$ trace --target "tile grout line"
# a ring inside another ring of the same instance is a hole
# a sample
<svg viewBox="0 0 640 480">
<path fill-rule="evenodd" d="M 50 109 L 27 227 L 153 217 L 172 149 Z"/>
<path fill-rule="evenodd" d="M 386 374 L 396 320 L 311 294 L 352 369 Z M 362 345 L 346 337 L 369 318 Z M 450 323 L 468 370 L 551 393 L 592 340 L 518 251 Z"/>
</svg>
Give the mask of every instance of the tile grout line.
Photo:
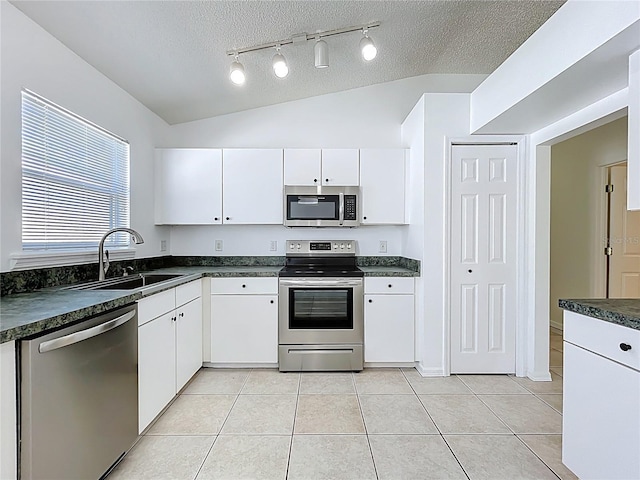
<svg viewBox="0 0 640 480">
<path fill-rule="evenodd" d="M 293 423 L 291 432 L 289 450 L 287 460 L 287 464 L 285 472 L 285 480 L 289 478 L 289 472 L 293 442 L 293 439 L 295 430 L 295 426 L 297 415 L 297 410 L 299 402 L 300 390 L 301 383 L 302 377 L 302 373 L 298 373 L 299 378 L 298 379 L 298 383 L 296 395 L 296 406 L 295 404 Z"/>
<path fill-rule="evenodd" d="M 379 480 L 379 476 L 377 470 L 375 459 L 373 453 L 365 419 L 364 418 L 364 414 L 362 410 L 362 406 L 360 400 L 360 395 L 357 389 L 357 384 L 356 384 L 353 372 L 351 374 L 352 382 L 358 403 L 359 409 L 361 416 L 369 450 L 372 461 L 375 476 L 376 480 Z"/>
<path fill-rule="evenodd" d="M 217 434 L 215 434 L 212 444 L 203 459 L 193 480 L 196 480 L 200 473 L 202 469 L 214 446 L 218 440 L 223 428 L 231 413 L 239 397 L 241 392 L 249 377 L 253 369 L 251 369 L 247 375 L 244 381 L 235 397 L 234 401 L 231 406 L 221 425 L 219 430 Z"/>
<path fill-rule="evenodd" d="M 561 480 L 561 478 L 536 452 L 526 444 L 523 439 L 520 438 L 518 434 L 516 434 L 516 438 L 534 455 L 554 474 L 557 478 Z M 546 434 L 538 434 L 541 435 L 548 435 Z M 522 434 L 525 435 L 527 434 Z"/>
</svg>

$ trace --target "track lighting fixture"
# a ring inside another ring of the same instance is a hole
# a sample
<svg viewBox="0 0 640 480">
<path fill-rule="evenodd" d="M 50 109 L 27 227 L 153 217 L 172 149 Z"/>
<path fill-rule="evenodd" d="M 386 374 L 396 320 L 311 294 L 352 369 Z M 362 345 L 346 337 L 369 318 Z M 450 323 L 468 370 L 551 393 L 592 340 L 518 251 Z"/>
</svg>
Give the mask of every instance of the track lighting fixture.
<svg viewBox="0 0 640 480">
<path fill-rule="evenodd" d="M 279 44 L 276 48 L 276 53 L 273 58 L 272 63 L 274 74 L 279 78 L 283 78 L 287 76 L 289 72 L 288 66 L 285 58 L 280 52 L 280 48 Z"/>
<path fill-rule="evenodd" d="M 374 43 L 368 35 L 368 30 L 363 28 L 363 33 L 364 37 L 360 40 L 360 47 L 363 59 L 366 61 L 370 61 L 375 58 L 377 54 L 377 50 Z"/>
<path fill-rule="evenodd" d="M 230 68 L 230 72 L 229 76 L 232 83 L 236 85 L 243 85 L 245 82 L 245 77 L 244 68 L 242 64 L 238 60 L 238 55 L 236 54 Z"/>
<path fill-rule="evenodd" d="M 314 49 L 315 64 L 315 68 L 325 68 L 329 67 L 329 59 L 328 46 L 326 42 L 318 37 L 315 44 Z"/>
<path fill-rule="evenodd" d="M 245 81 L 245 74 L 243 65 L 238 60 L 238 55 L 261 50 L 275 48 L 276 52 L 272 60 L 272 66 L 275 74 L 279 79 L 288 76 L 289 70 L 286 59 L 280 50 L 282 46 L 287 45 L 300 46 L 315 38 L 314 53 L 314 64 L 316 68 L 327 68 L 329 64 L 328 44 L 322 38 L 331 37 L 354 32 L 360 32 L 364 35 L 359 44 L 362 55 L 365 61 L 370 61 L 376 57 L 377 51 L 376 47 L 368 34 L 369 29 L 379 27 L 381 22 L 373 22 L 364 25 L 349 27 L 326 31 L 318 31 L 312 34 L 301 33 L 280 41 L 244 48 L 227 51 L 227 55 L 235 57 L 230 69 L 230 80 L 237 85 L 243 85 Z"/>
</svg>

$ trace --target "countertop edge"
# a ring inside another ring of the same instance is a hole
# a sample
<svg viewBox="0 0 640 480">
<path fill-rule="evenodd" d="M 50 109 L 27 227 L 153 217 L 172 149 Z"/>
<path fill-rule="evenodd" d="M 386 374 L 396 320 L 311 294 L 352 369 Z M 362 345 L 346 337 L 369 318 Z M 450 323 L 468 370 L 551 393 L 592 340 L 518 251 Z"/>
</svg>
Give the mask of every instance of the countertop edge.
<svg viewBox="0 0 640 480">
<path fill-rule="evenodd" d="M 558 303 L 559 307 L 565 310 L 598 319 L 618 325 L 638 330 L 640 330 L 640 299 L 560 299 Z"/>
</svg>

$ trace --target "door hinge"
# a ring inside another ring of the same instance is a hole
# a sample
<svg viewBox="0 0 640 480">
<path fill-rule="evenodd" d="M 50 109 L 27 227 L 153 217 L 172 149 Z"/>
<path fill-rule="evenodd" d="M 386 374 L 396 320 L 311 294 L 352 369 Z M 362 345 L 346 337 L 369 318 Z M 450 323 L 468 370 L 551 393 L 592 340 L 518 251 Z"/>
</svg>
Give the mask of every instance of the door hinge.
<svg viewBox="0 0 640 480">
<path fill-rule="evenodd" d="M 604 248 L 604 254 L 607 256 L 611 256 L 613 254 L 613 250 L 612 247 L 609 246 Z"/>
<path fill-rule="evenodd" d="M 614 186 L 613 184 L 609 184 L 605 186 L 605 192 L 608 193 L 612 193 L 614 190 Z"/>
</svg>

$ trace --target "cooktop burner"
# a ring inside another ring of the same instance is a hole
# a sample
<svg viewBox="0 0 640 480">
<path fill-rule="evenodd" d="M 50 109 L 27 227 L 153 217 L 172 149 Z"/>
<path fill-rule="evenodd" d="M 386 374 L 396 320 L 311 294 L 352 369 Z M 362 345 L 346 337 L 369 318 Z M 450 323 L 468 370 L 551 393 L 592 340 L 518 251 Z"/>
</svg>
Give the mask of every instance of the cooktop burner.
<svg viewBox="0 0 640 480">
<path fill-rule="evenodd" d="M 364 273 L 358 268 L 356 262 L 355 241 L 349 240 L 325 241 L 316 241 L 303 240 L 299 241 L 287 241 L 287 249 L 284 267 L 279 272 L 279 277 L 363 277 Z"/>
</svg>

